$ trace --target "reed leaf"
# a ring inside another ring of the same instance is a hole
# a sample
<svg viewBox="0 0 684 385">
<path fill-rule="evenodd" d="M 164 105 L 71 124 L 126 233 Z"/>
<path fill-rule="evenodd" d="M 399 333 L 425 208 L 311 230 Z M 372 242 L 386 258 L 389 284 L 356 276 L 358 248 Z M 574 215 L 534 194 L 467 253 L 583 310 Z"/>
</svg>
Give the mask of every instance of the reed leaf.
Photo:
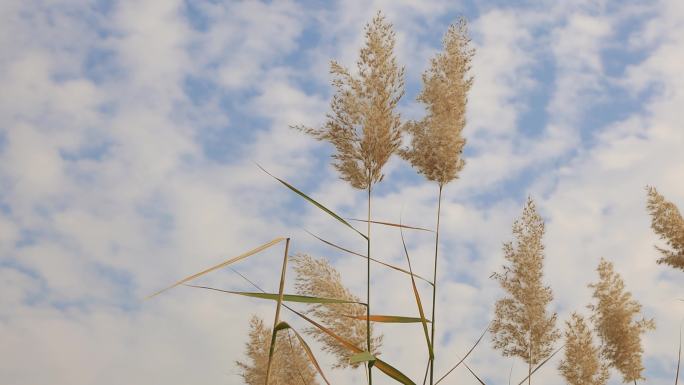
<svg viewBox="0 0 684 385">
<path fill-rule="evenodd" d="M 409 229 L 424 231 L 431 232 L 435 232 L 432 230 L 420 227 L 412 226 L 383 221 L 376 221 L 372 220 L 370 221 L 362 219 L 348 218 L 348 219 L 352 221 L 368 223 L 369 222 L 373 224 L 377 224 L 387 226 Z"/>
<path fill-rule="evenodd" d="M 402 243 L 407 260 L 411 277 L 412 286 L 415 298 L 424 332 L 425 338 L 428 348 L 429 356 L 431 360 L 434 358 L 434 354 L 431 340 L 429 334 L 427 323 L 421 301 L 419 292 L 416 285 L 415 280 L 413 277 L 412 269 L 409 255 L 403 234 L 403 229 L 400 227 L 400 231 Z"/>
<path fill-rule="evenodd" d="M 458 361 L 452 368 L 439 379 L 435 382 L 435 385 L 439 384 L 442 380 L 443 380 L 454 370 L 462 363 L 465 361 L 465 360 L 479 344 L 489 329 L 491 325 L 491 321 L 475 343 L 469 350 L 465 355 L 465 356 Z"/>
<path fill-rule="evenodd" d="M 253 249 L 233 258 L 227 260 L 217 265 L 211 267 L 200 272 L 184 278 L 170 286 L 155 293 L 147 297 L 146 299 L 149 299 L 158 295 L 166 291 L 176 287 L 201 276 L 208 273 L 227 266 L 241 260 L 260 252 L 286 239 L 287 238 L 279 237 L 271 241 L 258 247 Z"/>
<path fill-rule="evenodd" d="M 412 275 L 417 278 L 420 279 L 429 284 L 432 285 L 431 281 L 416 274 L 413 274 L 407 270 L 391 264 L 389 264 L 371 257 L 370 259 L 371 261 L 384 266 L 403 273 L 408 275 Z M 304 229 L 307 233 L 322 242 L 330 246 L 353 255 L 355 255 L 364 258 L 368 258 L 364 255 L 353 251 L 343 247 L 335 244 L 320 237 L 305 229 Z"/>
<path fill-rule="evenodd" d="M 270 173 L 261 166 L 257 164 L 258 167 L 267 174 L 272 177 L 291 190 L 312 204 L 328 214 L 351 229 L 353 230 L 367 240 L 368 239 L 366 235 L 362 233 L 341 217 L 337 214 L 323 205 L 307 195 L 298 189 L 287 182 L 277 177 Z"/>
<path fill-rule="evenodd" d="M 373 322 L 388 323 L 416 323 L 424 321 L 422 318 L 414 317 L 399 316 L 387 315 L 371 315 L 368 317 L 364 315 L 353 316 L 345 315 L 347 317 L 360 320 L 364 320 L 368 319 Z M 425 321 L 430 322 L 429 319 Z"/>
<path fill-rule="evenodd" d="M 354 354 L 350 358 L 350 363 L 370 362 L 369 363 L 369 365 L 373 365 L 373 364 L 377 359 L 375 356 L 367 351 L 362 351 L 364 352 Z"/>
<path fill-rule="evenodd" d="M 351 303 L 363 305 L 365 306 L 365 303 L 340 299 L 326 298 L 307 296 L 303 295 L 283 294 L 283 301 L 287 302 L 310 303 L 308 304 L 317 303 Z M 186 285 L 184 286 L 195 288 L 210 290 L 231 294 L 263 299 L 274 300 L 278 300 L 280 294 L 274 293 L 246 292 L 225 290 L 204 286 Z"/>
</svg>

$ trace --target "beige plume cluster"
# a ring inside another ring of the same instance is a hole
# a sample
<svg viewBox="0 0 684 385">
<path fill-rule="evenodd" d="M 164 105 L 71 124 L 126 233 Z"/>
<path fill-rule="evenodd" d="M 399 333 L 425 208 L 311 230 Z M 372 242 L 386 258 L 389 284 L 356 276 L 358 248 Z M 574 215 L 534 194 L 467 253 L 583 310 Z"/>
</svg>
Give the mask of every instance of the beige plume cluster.
<svg viewBox="0 0 684 385">
<path fill-rule="evenodd" d="M 431 60 L 431 66 L 423 75 L 423 88 L 417 99 L 426 106 L 427 114 L 421 121 L 409 121 L 403 126 L 411 136 L 411 147 L 399 150 L 400 155 L 409 162 L 430 181 L 436 181 L 441 187 L 456 178 L 465 163 L 461 156 L 466 141 L 461 134 L 466 122 L 465 117 L 467 94 L 473 83 L 473 78 L 467 75 L 474 52 L 469 46 L 469 40 L 466 19 L 461 19 L 457 24 L 451 25 L 443 39 L 443 51 Z"/>
<path fill-rule="evenodd" d="M 655 329 L 655 322 L 651 319 L 634 319 L 640 312 L 642 307 L 637 301 L 633 299 L 631 293 L 625 290 L 624 281 L 615 271 L 612 263 L 602 259 L 597 269 L 599 276 L 599 281 L 588 286 L 594 290 L 593 297 L 597 302 L 588 306 L 593 312 L 591 319 L 595 326 L 595 331 L 602 341 L 601 348 L 601 355 L 608 363 L 622 374 L 624 383 L 643 379 L 641 374 L 644 369 L 642 362 L 643 347 L 641 341 L 641 334 L 650 329 Z"/>
<path fill-rule="evenodd" d="M 592 333 L 584 318 L 577 313 L 573 313 L 570 320 L 566 322 L 566 329 L 564 334 L 565 340 L 565 358 L 560 362 L 559 371 L 569 385 L 605 385 L 609 377 L 608 366 L 601 360 L 599 348 L 594 345 Z"/>
<path fill-rule="evenodd" d="M 354 74 L 335 61 L 331 61 L 330 71 L 334 78 L 332 84 L 335 89 L 335 93 L 331 102 L 331 111 L 327 116 L 327 121 L 322 128 L 296 127 L 317 139 L 327 141 L 335 146 L 334 165 L 341 175 L 341 179 L 349 182 L 356 189 L 368 189 L 383 178 L 382 168 L 401 144 L 401 128 L 400 115 L 394 110 L 404 93 L 404 69 L 399 67 L 394 56 L 395 34 L 390 23 L 386 22 L 382 14 L 378 13 L 365 28 L 365 46 L 361 49 L 357 65 L 358 75 Z"/>
<path fill-rule="evenodd" d="M 547 313 L 546 308 L 553 298 L 551 289 L 542 282 L 543 272 L 544 250 L 542 239 L 544 232 L 544 224 L 536 209 L 534 202 L 528 198 L 521 218 L 514 222 L 513 231 L 515 242 L 504 243 L 504 257 L 510 264 L 503 267 L 503 272 L 494 275 L 506 293 L 505 297 L 497 301 L 495 307 L 495 316 L 491 327 L 493 346 L 501 350 L 504 356 L 516 356 L 528 363 L 528 368 L 539 363 L 552 354 L 553 344 L 561 336 L 556 327 L 557 313 Z"/>
<path fill-rule="evenodd" d="M 359 298 L 353 295 L 343 284 L 339 273 L 326 259 L 317 259 L 308 255 L 298 254 L 291 259 L 297 276 L 295 286 L 297 293 L 301 295 L 340 299 L 359 302 Z M 308 313 L 320 321 L 336 334 L 351 342 L 360 349 L 365 348 L 366 338 L 366 321 L 350 317 L 365 317 L 367 311 L 363 305 L 351 303 L 327 303 L 310 305 Z M 316 328 L 309 328 L 306 332 L 322 342 L 324 350 L 334 355 L 337 359 L 334 368 L 358 367 L 363 363 L 350 364 L 349 360 L 353 353 L 342 346 L 333 338 Z M 372 353 L 378 356 L 382 341 L 382 336 L 373 336 L 373 327 L 371 326 Z"/>
<path fill-rule="evenodd" d="M 659 235 L 661 239 L 665 240 L 670 249 L 656 247 L 664 256 L 656 261 L 660 264 L 666 264 L 672 267 L 684 270 L 684 220 L 676 205 L 666 199 L 653 187 L 648 187 L 648 200 L 647 207 L 652 219 L 651 227 Z"/>
<path fill-rule="evenodd" d="M 289 330 L 278 332 L 275 350 L 271 365 L 270 385 L 287 385 L 298 384 L 317 385 L 316 372 L 297 339 L 290 336 Z M 271 338 L 271 329 L 266 327 L 260 318 L 253 316 L 250 322 L 249 340 L 246 344 L 246 355 L 249 360 L 248 363 L 238 361 L 236 363 L 241 372 L 241 376 L 247 385 L 264 385 L 266 381 L 266 375 Z"/>
</svg>

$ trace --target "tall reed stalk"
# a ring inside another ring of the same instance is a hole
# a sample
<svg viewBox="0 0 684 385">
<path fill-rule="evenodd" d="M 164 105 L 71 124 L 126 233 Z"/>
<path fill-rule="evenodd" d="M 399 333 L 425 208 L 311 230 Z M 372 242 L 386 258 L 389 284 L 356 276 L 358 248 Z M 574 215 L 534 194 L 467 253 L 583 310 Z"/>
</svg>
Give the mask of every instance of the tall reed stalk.
<svg viewBox="0 0 684 385">
<path fill-rule="evenodd" d="M 437 282 L 439 239 L 441 209 L 441 205 L 443 185 L 440 183 L 439 188 L 437 210 L 437 216 L 435 234 L 435 247 L 434 260 L 433 283 L 432 303 L 431 322 L 431 337 L 433 353 L 433 357 L 430 358 L 430 384 L 434 384 L 434 353 L 435 349 L 434 344 L 435 337 L 436 311 Z"/>
</svg>

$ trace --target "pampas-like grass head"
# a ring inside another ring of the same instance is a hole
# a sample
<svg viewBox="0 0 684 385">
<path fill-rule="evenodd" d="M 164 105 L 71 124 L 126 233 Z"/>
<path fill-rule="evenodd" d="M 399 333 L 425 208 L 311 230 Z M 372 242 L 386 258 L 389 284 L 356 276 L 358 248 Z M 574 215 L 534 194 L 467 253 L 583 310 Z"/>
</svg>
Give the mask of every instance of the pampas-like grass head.
<svg viewBox="0 0 684 385">
<path fill-rule="evenodd" d="M 513 223 L 513 230 L 515 241 L 504 244 L 504 256 L 509 263 L 504 269 L 503 274 L 494 274 L 496 278 L 507 293 L 505 297 L 497 301 L 495 307 L 495 318 L 492 323 L 493 344 L 495 348 L 502 350 L 504 356 L 517 356 L 530 365 L 537 364 L 552 354 L 553 344 L 561 335 L 555 326 L 557 313 L 548 314 L 546 308 L 553 298 L 551 289 L 542 283 L 543 271 L 544 249 L 542 242 L 544 231 L 544 224 L 536 209 L 534 202 L 528 199 L 521 218 Z"/>
<path fill-rule="evenodd" d="M 684 220 L 676 205 L 669 201 L 653 187 L 648 187 L 648 202 L 647 207 L 652 219 L 651 227 L 659 235 L 661 239 L 665 240 L 670 249 L 656 247 L 664 257 L 658 259 L 657 263 L 670 265 L 672 267 L 684 270 Z"/>
<path fill-rule="evenodd" d="M 288 330 L 282 330 L 277 336 L 274 354 L 271 365 L 271 371 L 269 385 L 281 385 L 304 384 L 317 385 L 316 372 L 297 339 L 291 337 Z M 271 329 L 266 327 L 260 318 L 253 316 L 250 322 L 249 340 L 246 345 L 246 354 L 249 362 L 235 362 L 241 371 L 241 375 L 247 385 L 264 385 L 266 381 L 266 375 L 271 337 Z"/>
<path fill-rule="evenodd" d="M 295 255 L 291 260 L 297 273 L 296 284 L 296 289 L 299 295 L 315 296 L 359 302 L 359 298 L 353 295 L 343 284 L 339 273 L 324 259 L 315 259 L 308 255 Z M 320 321 L 335 333 L 360 348 L 365 350 L 366 340 L 366 321 L 349 317 L 366 316 L 366 310 L 363 305 L 350 303 L 343 304 L 319 304 L 311 305 L 308 312 Z M 337 361 L 333 368 L 359 367 L 362 363 L 350 364 L 349 360 L 353 353 L 341 345 L 334 339 L 316 328 L 309 328 L 307 333 L 323 343 L 323 349 L 336 356 Z M 376 336 L 371 338 L 372 354 L 377 355 L 382 342 L 382 336 Z M 371 325 L 371 336 L 373 336 L 373 329 Z"/>
<path fill-rule="evenodd" d="M 465 19 L 461 19 L 457 24 L 451 25 L 443 39 L 443 51 L 431 60 L 431 66 L 423 75 L 423 89 L 417 99 L 426 105 L 427 114 L 422 120 L 408 122 L 403 126 L 411 135 L 411 147 L 400 150 L 400 155 L 407 160 L 422 174 L 429 180 L 437 182 L 442 186 L 456 178 L 466 162 L 461 157 L 465 141 L 461 134 L 466 122 L 465 117 L 467 94 L 472 84 L 472 78 L 467 75 L 474 52 L 469 46 L 470 40 L 467 33 L 467 25 Z"/>
<path fill-rule="evenodd" d="M 332 84 L 335 89 L 335 94 L 331 102 L 331 111 L 327 116 L 327 121 L 322 128 L 295 127 L 311 135 L 316 139 L 330 142 L 336 148 L 333 165 L 341 173 L 341 179 L 349 182 L 356 189 L 368 189 L 383 178 L 382 168 L 399 146 L 401 141 L 400 115 L 394 111 L 404 92 L 404 69 L 399 67 L 394 56 L 395 36 L 391 24 L 387 22 L 382 14 L 378 13 L 365 29 L 365 46 L 361 49 L 359 59 L 357 63 L 358 75 L 353 74 L 335 61 L 331 62 L 330 71 L 334 78 Z"/>
<path fill-rule="evenodd" d="M 601 340 L 601 354 L 610 364 L 622 374 L 625 383 L 643 379 L 641 374 L 644 369 L 642 362 L 643 347 L 641 341 L 641 334 L 648 330 L 656 328 L 653 319 L 634 319 L 640 312 L 642 307 L 624 287 L 624 283 L 620 275 L 615 272 L 611 262 L 602 259 L 597 269 L 599 276 L 599 281 L 588 286 L 594 290 L 593 297 L 597 302 L 588 306 L 593 312 L 592 319 L 597 334 Z"/>
<path fill-rule="evenodd" d="M 605 385 L 609 377 L 608 366 L 601 360 L 599 348 L 594 345 L 591 330 L 586 323 L 585 318 L 576 313 L 572 313 L 571 320 L 566 321 L 565 340 L 565 357 L 560 363 L 559 370 L 569 385 Z"/>
</svg>

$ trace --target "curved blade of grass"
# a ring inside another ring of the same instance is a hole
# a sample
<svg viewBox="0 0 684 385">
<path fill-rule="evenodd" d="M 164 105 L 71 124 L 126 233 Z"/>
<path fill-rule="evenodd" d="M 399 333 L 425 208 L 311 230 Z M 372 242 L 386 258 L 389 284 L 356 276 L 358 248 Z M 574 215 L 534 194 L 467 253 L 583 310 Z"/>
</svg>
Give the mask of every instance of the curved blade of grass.
<svg viewBox="0 0 684 385">
<path fill-rule="evenodd" d="M 350 254 L 358 256 L 363 258 L 367 258 L 364 254 L 358 253 L 335 244 L 320 237 L 304 229 L 307 233 L 322 242 L 328 245 Z M 390 268 L 408 275 L 411 275 L 412 273 L 404 269 L 378 260 L 371 257 L 370 259 L 371 261 Z M 414 273 L 413 276 L 426 282 L 432 286 L 432 282 Z"/>
<path fill-rule="evenodd" d="M 464 365 L 471 374 L 477 379 L 480 384 L 485 385 L 487 384 L 480 378 L 477 375 L 468 365 L 464 363 Z"/>
<path fill-rule="evenodd" d="M 330 383 L 324 374 L 318 362 L 309 346 L 306 342 L 297 331 L 284 321 L 281 321 L 275 329 L 280 330 L 288 329 L 293 331 L 295 335 L 298 339 L 300 344 L 303 348 L 307 356 L 314 366 L 320 375 L 326 383 L 326 384 L 330 385 Z"/>
<path fill-rule="evenodd" d="M 276 339 L 280 322 L 280 313 L 284 296 L 284 289 L 286 277 L 287 267 L 289 252 L 290 238 L 287 238 L 286 241 L 281 271 L 281 275 L 279 283 L 279 289 L 276 308 L 274 318 L 273 328 L 269 350 L 266 374 L 266 380 L 265 385 L 269 385 L 269 381 L 272 364 L 272 358 L 275 351 Z"/>
<path fill-rule="evenodd" d="M 278 181 L 282 184 L 314 205 L 334 218 L 348 227 L 353 230 L 367 240 L 368 239 L 366 235 L 362 233 L 341 217 L 323 205 L 307 195 L 287 182 L 277 177 L 270 173 L 257 163 L 257 165 L 260 169 Z"/>
<path fill-rule="evenodd" d="M 367 351 L 364 351 L 360 353 L 356 353 L 350 357 L 350 363 L 353 364 L 363 362 L 368 362 L 370 363 L 376 361 L 377 359 L 376 357 Z"/>
<path fill-rule="evenodd" d="M 418 323 L 423 321 L 421 318 L 415 317 L 395 316 L 389 315 L 370 315 L 368 318 L 366 315 L 362 315 L 354 316 L 345 315 L 345 317 L 366 321 L 367 317 L 371 322 L 390 323 Z M 425 321 L 430 322 L 429 319 Z"/>
<path fill-rule="evenodd" d="M 520 381 L 518 385 L 522 385 L 527 379 L 546 363 L 562 349 L 563 349 L 565 345 L 562 345 L 547 358 L 538 365 L 535 369 L 531 371 L 531 373 L 522 380 Z"/>
<path fill-rule="evenodd" d="M 375 221 L 371 220 L 370 223 L 388 226 L 401 228 L 417 230 L 431 232 L 435 232 L 432 230 L 420 227 L 412 226 L 383 221 Z M 367 223 L 368 221 L 363 219 L 349 218 L 347 218 L 348 220 Z"/>
<path fill-rule="evenodd" d="M 244 253 L 240 255 L 227 260 L 217 265 L 211 267 L 200 272 L 187 277 L 177 282 L 172 285 L 153 294 L 147 297 L 146 299 L 149 299 L 158 295 L 168 290 L 183 284 L 189 281 L 197 278 L 203 275 L 216 270 L 224 267 L 262 251 L 286 239 L 280 236 L 269 242 L 251 250 Z"/>
<path fill-rule="evenodd" d="M 334 303 L 338 304 L 347 303 L 359 304 L 365 306 L 365 303 L 346 300 L 299 295 L 285 294 L 283 296 L 283 301 L 290 302 L 307 303 L 311 304 L 318 303 L 322 304 L 326 303 L 329 304 Z M 210 290 L 231 294 L 263 299 L 274 300 L 278 300 L 280 294 L 276 293 L 246 292 L 225 290 L 204 286 L 188 285 L 184 286 L 195 288 Z"/>
<path fill-rule="evenodd" d="M 430 359 L 432 360 L 434 357 L 434 353 L 428 330 L 427 323 L 421 301 L 419 293 L 413 275 L 410 259 L 408 252 L 403 234 L 403 230 L 404 229 L 400 228 L 401 239 L 407 260 L 410 273 L 411 273 L 411 279 L 414 295 L 418 309 L 420 317 L 424 332 L 425 338 L 427 345 Z"/>
<path fill-rule="evenodd" d="M 352 343 L 341 337 L 329 329 L 296 310 L 286 307 L 291 311 L 316 327 L 334 339 L 344 347 L 356 353 L 365 352 Z M 380 359 L 376 359 L 374 366 L 390 377 L 403 384 L 408 385 L 417 385 L 400 371 Z"/>
<path fill-rule="evenodd" d="M 462 363 L 464 362 L 466 358 L 470 355 L 475 348 L 481 341 L 489 329 L 491 325 L 491 321 L 475 343 L 469 350 L 465 355 L 465 356 L 458 361 L 451 369 L 435 382 L 435 385 L 439 384 L 445 378 Z"/>
</svg>

